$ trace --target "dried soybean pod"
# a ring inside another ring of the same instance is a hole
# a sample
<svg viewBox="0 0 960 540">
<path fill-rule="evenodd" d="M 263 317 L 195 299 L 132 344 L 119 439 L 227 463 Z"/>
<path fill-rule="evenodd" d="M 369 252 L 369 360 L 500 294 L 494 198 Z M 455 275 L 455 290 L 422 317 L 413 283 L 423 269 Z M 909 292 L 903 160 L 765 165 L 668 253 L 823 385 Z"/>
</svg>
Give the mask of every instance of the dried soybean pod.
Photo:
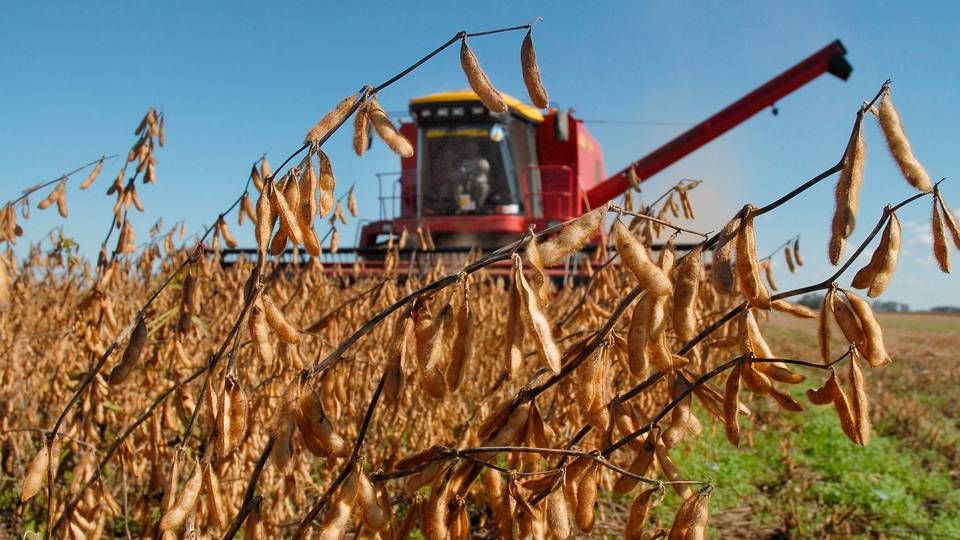
<svg viewBox="0 0 960 540">
<path fill-rule="evenodd" d="M 506 371 L 508 378 L 512 377 L 520 367 L 523 358 L 522 345 L 524 326 L 523 316 L 522 314 L 523 308 L 520 287 L 516 284 L 508 289 L 509 300 L 504 341 L 505 349 L 505 356 L 507 360 L 507 366 Z"/>
<path fill-rule="evenodd" d="M 764 271 L 767 282 L 769 286 L 773 291 L 777 291 L 779 288 L 776 283 L 772 270 L 772 259 L 766 259 L 761 265 Z"/>
<path fill-rule="evenodd" d="M 133 184 L 132 180 L 128 187 L 127 192 L 130 200 L 138 211 L 144 212 L 145 208 L 140 199 L 134 183 Z"/>
<path fill-rule="evenodd" d="M 318 181 L 319 193 L 319 216 L 324 217 L 333 209 L 335 201 L 335 194 L 336 180 L 331 160 L 323 150 L 318 149 L 317 154 L 319 165 L 319 177 Z"/>
<path fill-rule="evenodd" d="M 951 266 L 950 259 L 950 254 L 945 231 L 944 221 L 935 197 L 933 205 L 932 228 L 934 254 L 939 266 L 940 270 L 945 273 L 950 273 Z"/>
<path fill-rule="evenodd" d="M 265 184 L 274 180 L 274 175 L 270 164 L 265 155 L 260 161 L 260 177 Z"/>
<path fill-rule="evenodd" d="M 388 364 L 386 369 L 384 389 L 384 395 L 387 402 L 397 406 L 402 393 L 404 384 L 403 355 L 404 344 L 408 335 L 412 332 L 413 324 L 411 317 L 405 316 L 398 320 L 390 350 Z"/>
<path fill-rule="evenodd" d="M 644 294 L 635 306 L 628 332 L 628 356 L 630 371 L 637 377 L 645 376 L 650 367 L 650 359 L 646 349 L 649 338 L 647 327 L 647 321 L 650 316 L 651 307 L 648 295 Z"/>
<path fill-rule="evenodd" d="M 43 485 L 44 481 L 48 474 L 50 451 L 50 445 L 44 440 L 37 453 L 31 461 L 27 468 L 22 485 L 21 496 L 21 503 L 26 502 L 35 496 L 39 491 Z"/>
<path fill-rule="evenodd" d="M 182 491 L 173 506 L 165 512 L 160 521 L 160 529 L 163 531 L 170 531 L 175 530 L 180 527 L 195 507 L 202 485 L 203 474 L 200 465 L 194 459 L 194 471 L 190 478 L 186 483 Z"/>
<path fill-rule="evenodd" d="M 257 353 L 264 365 L 269 366 L 273 364 L 274 358 L 274 349 L 269 337 L 269 327 L 261 299 L 258 296 L 250 310 L 248 321 L 248 328 Z"/>
<path fill-rule="evenodd" d="M 618 394 L 615 399 L 610 403 L 610 414 L 612 418 L 614 426 L 624 435 L 630 434 L 639 429 L 639 422 L 632 412 L 627 410 Z M 638 438 L 629 443 L 631 447 L 637 449 L 641 448 L 643 443 Z"/>
<path fill-rule="evenodd" d="M 852 398 L 851 401 L 853 416 L 861 444 L 865 445 L 869 444 L 871 432 L 871 423 L 869 409 L 869 400 L 866 389 L 863 373 L 857 361 L 857 354 L 853 354 L 850 359 L 849 371 L 848 376 L 850 382 Z"/>
<path fill-rule="evenodd" d="M 4 306 L 10 301 L 11 295 L 12 277 L 5 261 L 0 257 L 0 307 Z"/>
<path fill-rule="evenodd" d="M 870 305 L 863 299 L 849 291 L 844 290 L 844 294 L 849 301 L 863 334 L 863 346 L 861 350 L 863 357 L 867 360 L 871 367 L 877 367 L 892 362 L 885 348 L 881 327 Z"/>
<path fill-rule="evenodd" d="M 784 254 L 786 263 L 790 272 L 795 274 L 796 270 L 796 266 L 793 260 L 791 250 L 788 244 L 784 249 Z"/>
<path fill-rule="evenodd" d="M 614 233 L 616 237 L 617 249 L 624 264 L 631 270 L 641 286 L 646 290 L 648 295 L 657 296 L 664 296 L 673 293 L 673 288 L 669 279 L 664 271 L 650 260 L 644 248 L 619 219 L 614 222 Z"/>
<path fill-rule="evenodd" d="M 37 208 L 41 210 L 44 210 L 50 207 L 55 201 L 58 195 L 59 185 L 51 191 L 46 198 L 43 199 L 38 203 Z"/>
<path fill-rule="evenodd" d="M 803 407 L 798 401 L 788 394 L 779 390 L 775 386 L 771 386 L 767 392 L 767 395 L 771 396 L 783 409 L 793 412 L 803 412 Z"/>
<path fill-rule="evenodd" d="M 382 140 L 397 154 L 403 158 L 408 158 L 414 156 L 414 148 L 408 139 L 401 134 L 396 128 L 386 113 L 379 104 L 375 96 L 370 96 L 367 104 L 367 108 L 370 120 L 373 125 L 375 130 Z"/>
<path fill-rule="evenodd" d="M 354 118 L 354 129 L 352 142 L 355 153 L 358 157 L 362 157 L 370 145 L 370 141 L 369 137 L 370 127 L 369 116 L 367 110 L 367 100 L 365 96 L 363 103 L 358 108 Z"/>
<path fill-rule="evenodd" d="M 700 279 L 702 271 L 702 249 L 698 246 L 688 253 L 677 267 L 674 289 L 673 316 L 674 330 L 682 340 L 687 341 L 693 338 L 696 332 L 696 317 L 695 304 L 698 296 Z"/>
<path fill-rule="evenodd" d="M 352 95 L 342 99 L 335 108 L 329 112 L 316 124 L 311 129 L 305 137 L 304 144 L 312 144 L 326 139 L 330 133 L 342 124 L 348 117 L 358 99 L 358 95 Z"/>
<path fill-rule="evenodd" d="M 861 325 L 849 304 L 838 297 L 832 302 L 833 313 L 835 319 L 849 343 L 859 347 L 864 346 L 864 333 Z M 845 295 L 848 300 L 854 295 Z"/>
<path fill-rule="evenodd" d="M 460 279 L 458 294 L 460 299 L 454 314 L 454 325 L 456 333 L 451 349 L 451 358 L 446 371 L 446 379 L 448 390 L 455 391 L 461 385 L 466 368 L 471 362 L 473 351 L 474 314 L 469 303 L 467 279 Z"/>
<path fill-rule="evenodd" d="M 577 487 L 577 504 L 575 514 L 575 520 L 579 529 L 585 533 L 589 533 L 593 530 L 595 523 L 595 508 L 597 500 L 599 474 L 600 472 L 598 463 L 594 462 L 581 475 Z"/>
<path fill-rule="evenodd" d="M 672 482 L 681 482 L 683 479 L 680 473 L 679 469 L 669 456 L 666 447 L 658 443 L 655 451 L 658 465 L 665 476 Z M 688 485 L 680 483 L 673 483 L 673 488 L 679 496 L 685 499 L 690 496 L 691 491 Z"/>
<path fill-rule="evenodd" d="M 466 540 L 470 538 L 470 529 L 469 516 L 464 499 L 460 495 L 456 495 L 452 503 L 453 507 L 453 516 L 449 518 L 450 525 L 448 539 L 451 540 Z"/>
<path fill-rule="evenodd" d="M 267 324 L 269 325 L 283 342 L 290 344 L 296 344 L 300 343 L 300 336 L 298 330 L 288 322 L 282 312 L 275 304 L 270 296 L 264 293 L 260 298 Z"/>
<path fill-rule="evenodd" d="M 273 209 L 271 201 L 271 193 L 274 189 L 272 181 L 268 181 L 264 186 L 258 199 L 256 207 L 256 218 L 255 233 L 261 259 L 265 259 L 267 254 L 274 222 L 274 218 Z"/>
<path fill-rule="evenodd" d="M 334 213 L 331 218 L 331 222 L 338 219 L 344 225 L 348 225 L 341 203 L 337 202 L 334 208 Z"/>
<path fill-rule="evenodd" d="M 296 425 L 308 450 L 314 455 L 322 457 L 329 457 L 328 451 L 318 436 L 314 431 L 311 426 L 310 420 L 305 412 L 310 406 L 309 404 L 305 405 L 305 399 L 310 399 L 310 397 L 301 394 L 294 408 L 294 415 Z"/>
<path fill-rule="evenodd" d="M 260 169 L 258 169 L 256 161 L 252 166 L 251 172 L 249 177 L 251 182 L 253 183 L 258 192 L 262 192 L 264 188 L 264 179 L 261 174 Z M 264 159 L 266 159 L 264 155 Z"/>
<path fill-rule="evenodd" d="M 584 214 L 565 225 L 555 237 L 540 243 L 538 247 L 544 266 L 553 266 L 559 263 L 567 256 L 585 246 L 597 233 L 609 206 L 605 204 Z"/>
<path fill-rule="evenodd" d="M 216 439 L 219 456 L 223 458 L 229 455 L 235 447 L 238 441 L 230 439 L 233 432 L 231 422 L 234 416 L 231 410 L 232 404 L 230 398 L 230 394 L 226 389 L 221 393 L 219 411 L 216 420 L 217 437 Z"/>
<path fill-rule="evenodd" d="M 540 306 L 539 297 L 526 281 L 522 269 L 522 258 L 517 254 L 513 254 L 515 286 L 519 289 L 517 293 L 520 297 L 521 303 L 521 314 L 527 333 L 533 337 L 537 347 L 537 352 L 541 359 L 550 369 L 554 374 L 559 373 L 561 368 L 561 353 L 553 338 L 550 323 Z"/>
<path fill-rule="evenodd" d="M 740 400 L 739 402 L 741 371 L 741 364 L 738 363 L 731 371 L 726 381 L 723 405 L 724 420 L 726 435 L 729 441 L 735 446 L 739 446 L 740 429 L 739 418 Z"/>
<path fill-rule="evenodd" d="M 736 217 L 725 225 L 718 237 L 717 243 L 713 253 L 711 278 L 715 289 L 722 294 L 730 294 L 736 286 L 734 267 L 734 252 L 736 235 L 740 225 L 740 218 Z"/>
<path fill-rule="evenodd" d="M 864 289 L 870 287 L 873 282 L 875 276 L 887 255 L 887 248 L 891 231 L 892 223 L 888 215 L 886 218 L 887 223 L 879 244 L 873 253 L 869 262 L 857 272 L 851 282 L 852 287 L 860 289 Z"/>
<path fill-rule="evenodd" d="M 237 247 L 238 243 L 235 238 L 232 234 L 226 222 L 222 216 L 218 221 L 218 227 L 220 232 L 229 248 L 233 249 Z"/>
<path fill-rule="evenodd" d="M 668 535 L 668 539 L 680 538 L 683 539 L 706 539 L 706 528 L 709 517 L 709 498 L 713 488 L 706 487 L 693 496 L 693 500 L 688 508 L 686 500 L 681 507 L 681 513 L 685 507 L 686 511 L 682 515 L 678 512 L 677 517 L 671 530 Z M 679 527 L 675 535 L 675 530 Z"/>
<path fill-rule="evenodd" d="M 868 296 L 873 297 L 879 296 L 887 287 L 898 262 L 902 231 L 901 224 L 895 213 L 890 212 L 881 240 L 867 265 L 857 272 L 852 282 L 852 286 L 856 288 L 869 288 Z"/>
<path fill-rule="evenodd" d="M 774 310 L 793 315 L 802 318 L 817 318 L 817 312 L 805 306 L 799 304 L 795 304 L 785 300 L 781 299 L 779 300 L 774 300 L 771 302 L 771 306 Z"/>
<path fill-rule="evenodd" d="M 288 408 L 284 407 L 284 410 L 277 417 L 272 432 L 271 437 L 274 441 L 271 449 L 270 458 L 280 475 L 285 476 L 291 472 L 292 466 L 292 459 L 294 451 L 293 444 L 293 438 L 295 431 L 295 418 Z"/>
<path fill-rule="evenodd" d="M 229 527 L 232 511 L 225 505 L 220 485 L 213 466 L 208 464 L 204 467 L 203 480 L 203 486 L 207 495 L 207 509 L 213 522 L 220 528 L 225 530 Z"/>
<path fill-rule="evenodd" d="M 846 394 L 841 386 L 837 377 L 831 377 L 827 382 L 829 392 L 833 399 L 833 403 L 836 410 L 844 432 L 852 442 L 863 445 L 863 443 L 860 439 L 860 434 L 856 426 L 851 406 Z"/>
<path fill-rule="evenodd" d="M 319 257 L 322 252 L 322 248 L 320 244 L 320 241 L 314 229 L 311 226 L 311 228 L 304 230 L 304 247 L 311 257 Z"/>
<path fill-rule="evenodd" d="M 752 362 L 747 361 L 743 366 L 741 373 L 743 381 L 751 392 L 760 395 L 769 394 L 772 384 L 769 377 L 755 368 Z"/>
<path fill-rule="evenodd" d="M 426 299 L 422 297 L 418 297 L 414 302 L 411 311 L 415 342 L 415 357 L 420 368 L 425 368 L 428 360 L 428 351 L 429 343 L 433 334 L 434 325 L 433 318 L 428 305 Z"/>
<path fill-rule="evenodd" d="M 288 202 L 285 195 L 286 189 L 281 191 L 277 185 L 271 191 L 271 205 L 276 211 L 280 219 L 281 225 L 286 231 L 287 235 L 293 241 L 295 245 L 301 245 L 303 242 L 303 234 L 295 214 Z M 291 178 L 288 182 L 293 182 Z"/>
<path fill-rule="evenodd" d="M 229 455 L 239 444 L 246 432 L 246 423 L 248 411 L 248 403 L 246 395 L 238 381 L 233 376 L 228 376 L 225 383 L 218 426 L 221 440 L 221 458 Z"/>
<path fill-rule="evenodd" d="M 889 86 L 884 89 L 884 94 L 880 104 L 878 116 L 880 125 L 885 136 L 888 147 L 897 164 L 901 170 L 905 179 L 917 189 L 923 192 L 930 192 L 934 187 L 926 170 L 916 158 L 903 128 L 900 116 L 892 101 Z"/>
<path fill-rule="evenodd" d="M 663 432 L 661 440 L 668 449 L 673 448 L 683 440 L 688 432 L 697 432 L 702 430 L 701 424 L 692 412 L 692 393 L 688 393 L 672 410 L 669 427 Z M 681 375 L 675 378 L 671 395 L 674 399 L 678 398 L 689 388 L 689 384 Z"/>
<path fill-rule="evenodd" d="M 528 31 L 523 41 L 521 49 L 521 64 L 523 77 L 530 99 L 538 108 L 543 109 L 547 107 L 549 103 L 548 95 L 542 81 L 532 37 L 532 26 Z"/>
<path fill-rule="evenodd" d="M 573 531 L 570 526 L 570 512 L 567 499 L 565 497 L 562 490 L 556 489 L 547 496 L 546 503 L 546 508 L 547 528 L 552 538 L 570 538 Z"/>
<path fill-rule="evenodd" d="M 127 346 L 120 361 L 112 370 L 109 377 L 109 384 L 114 385 L 122 384 L 127 378 L 133 368 L 139 360 L 146 342 L 148 335 L 148 331 L 143 317 L 140 317 L 137 322 L 132 332 Z"/>
<path fill-rule="evenodd" d="M 320 400 L 315 397 L 312 392 L 306 392 L 301 397 L 299 404 L 299 421 L 298 426 L 305 437 L 309 435 L 313 438 L 325 449 L 325 453 L 334 457 L 342 457 L 348 454 L 350 449 L 345 440 L 333 430 L 333 426 L 323 411 Z"/>
<path fill-rule="evenodd" d="M 638 448 L 638 452 L 634 459 L 627 469 L 632 473 L 639 476 L 646 476 L 654 462 L 658 436 L 658 429 L 653 429 L 648 432 L 643 444 Z M 632 477 L 626 476 L 622 476 L 614 483 L 614 491 L 621 494 L 626 493 L 633 489 L 639 481 Z"/>
<path fill-rule="evenodd" d="M 843 159 L 843 167 L 835 191 L 835 200 L 836 204 L 831 226 L 831 238 L 829 246 L 829 258 L 831 263 L 836 265 L 842 257 L 846 239 L 853 233 L 856 218 L 859 207 L 859 194 L 862 184 L 866 150 L 865 142 L 862 131 L 863 110 L 857 113 L 855 122 Z"/>
<path fill-rule="evenodd" d="M 885 232 L 883 239 L 886 243 L 884 255 L 876 271 L 873 276 L 868 293 L 868 297 L 875 298 L 884 292 L 893 276 L 898 262 L 902 237 L 902 229 L 900 221 L 895 213 L 891 213 L 890 220 L 888 224 L 889 232 Z"/>
<path fill-rule="evenodd" d="M 502 113 L 507 111 L 507 107 L 503 97 L 497 89 L 493 86 L 488 77 L 481 67 L 477 58 L 468 45 L 465 35 L 461 41 L 460 59 L 462 68 L 466 76 L 471 87 L 486 107 L 495 113 Z"/>
<path fill-rule="evenodd" d="M 687 538 L 687 533 L 692 521 L 693 511 L 698 495 L 692 494 L 684 498 L 676 513 L 673 524 L 667 536 L 668 540 L 682 540 Z"/>
<path fill-rule="evenodd" d="M 830 371 L 831 375 L 822 387 L 818 388 L 809 388 L 806 392 L 807 397 L 812 404 L 819 405 L 825 405 L 833 403 L 834 396 L 832 388 L 836 384 L 835 380 L 837 376 L 836 372 L 831 366 Z"/>
<path fill-rule="evenodd" d="M 672 235 L 660 251 L 659 259 L 657 264 L 665 274 L 669 275 L 672 272 L 674 264 L 676 260 L 676 254 L 675 243 L 676 235 Z"/>
<path fill-rule="evenodd" d="M 736 238 L 736 276 L 739 289 L 753 307 L 763 310 L 770 310 L 770 295 L 760 276 L 760 271 L 756 251 L 756 241 L 753 223 L 753 207 L 749 205 L 744 210 L 744 216 L 741 220 L 741 225 Z"/>
<path fill-rule="evenodd" d="M 456 492 L 455 488 L 451 486 L 451 476 L 454 469 L 450 468 L 445 474 L 437 476 L 431 488 L 431 494 L 424 508 L 424 514 L 422 520 L 423 535 L 429 540 L 445 540 L 449 532 L 448 526 L 449 504 Z"/>
<path fill-rule="evenodd" d="M 583 474 L 596 463 L 591 457 L 585 456 L 578 456 L 563 467 L 562 488 L 564 498 L 569 506 L 576 510 L 577 502 L 577 489 L 579 481 Z"/>
<path fill-rule="evenodd" d="M 422 348 L 422 352 L 425 356 L 422 360 L 422 366 L 424 371 L 439 370 L 443 368 L 442 363 L 445 359 L 444 350 L 447 336 L 453 319 L 453 309 L 450 304 L 446 304 L 440 311 L 435 319 L 434 319 L 429 332 L 429 338 L 426 342 L 425 347 Z"/>
<path fill-rule="evenodd" d="M 82 190 L 89 188 L 99 175 L 103 168 L 104 162 L 103 158 L 99 160 L 94 168 L 83 182 L 81 183 L 80 188 Z"/>
<path fill-rule="evenodd" d="M 529 417 L 530 407 L 529 403 L 525 403 L 518 406 L 511 412 L 502 425 L 489 440 L 490 446 L 496 446 L 512 444 L 521 439 L 524 434 L 525 428 Z"/>
<path fill-rule="evenodd" d="M 363 520 L 367 526 L 376 531 L 383 531 L 390 523 L 389 507 L 385 508 L 382 506 L 372 482 L 363 471 L 359 463 L 357 463 L 355 471 L 358 487 L 357 501 L 359 502 Z"/>
<path fill-rule="evenodd" d="M 55 199 L 56 205 L 57 203 L 58 212 L 62 218 L 68 218 L 68 212 L 65 188 L 65 180 L 62 180 L 55 191 L 57 195 Z M 144 209 L 140 208 L 141 212 Z"/>
<path fill-rule="evenodd" d="M 944 220 L 947 227 L 951 233 L 956 249 L 960 249 L 960 224 L 943 197 L 941 190 L 936 190 L 935 196 L 940 205 L 940 209 L 944 216 Z"/>
<path fill-rule="evenodd" d="M 350 213 L 352 217 L 356 218 L 358 215 L 358 206 L 354 188 L 352 185 L 348 193 L 347 202 L 347 206 Z"/>
<path fill-rule="evenodd" d="M 661 487 L 654 487 L 643 491 L 638 494 L 631 505 L 629 516 L 625 527 L 624 534 L 625 540 L 644 540 L 643 530 L 655 501 L 653 495 L 661 492 Z"/>
<path fill-rule="evenodd" d="M 354 504 L 358 491 L 358 486 L 354 471 L 344 481 L 336 498 L 324 519 L 320 534 L 318 538 L 322 540 L 342 540 L 346 529 L 349 524 Z"/>
<path fill-rule="evenodd" d="M 297 215 L 300 225 L 306 236 L 307 231 L 313 229 L 313 224 L 318 211 L 318 206 L 316 194 L 319 186 L 319 182 L 318 175 L 313 163 L 312 155 L 308 155 L 303 161 L 301 165 L 303 173 L 298 184 L 299 191 L 298 202 L 298 210 Z"/>
<path fill-rule="evenodd" d="M 242 226 L 243 222 L 243 216 L 245 215 L 252 223 L 257 224 L 256 211 L 249 195 L 246 191 L 243 195 L 241 202 L 241 206 L 238 219 L 238 224 Z"/>
<path fill-rule="evenodd" d="M 433 238 L 429 226 L 422 230 L 422 237 L 426 251 L 436 251 L 436 247 L 434 243 Z M 420 227 L 418 227 L 418 234 L 421 233 Z"/>
<path fill-rule="evenodd" d="M 793 254 L 795 262 L 798 266 L 803 266 L 803 260 L 799 250 L 799 238 L 794 241 L 793 246 Z"/>
</svg>

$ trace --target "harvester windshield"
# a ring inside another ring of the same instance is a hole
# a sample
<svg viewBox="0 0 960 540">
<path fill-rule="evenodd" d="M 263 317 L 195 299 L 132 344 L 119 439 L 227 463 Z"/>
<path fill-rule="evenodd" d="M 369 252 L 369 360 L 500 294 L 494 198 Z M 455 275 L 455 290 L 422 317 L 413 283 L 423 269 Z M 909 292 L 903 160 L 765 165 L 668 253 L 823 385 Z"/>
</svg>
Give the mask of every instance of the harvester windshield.
<svg viewBox="0 0 960 540">
<path fill-rule="evenodd" d="M 438 126 L 425 129 L 422 134 L 420 179 L 421 211 L 423 215 L 448 215 L 466 213 L 519 213 L 522 199 L 518 191 L 517 180 L 506 129 L 499 124 L 442 127 Z"/>
</svg>

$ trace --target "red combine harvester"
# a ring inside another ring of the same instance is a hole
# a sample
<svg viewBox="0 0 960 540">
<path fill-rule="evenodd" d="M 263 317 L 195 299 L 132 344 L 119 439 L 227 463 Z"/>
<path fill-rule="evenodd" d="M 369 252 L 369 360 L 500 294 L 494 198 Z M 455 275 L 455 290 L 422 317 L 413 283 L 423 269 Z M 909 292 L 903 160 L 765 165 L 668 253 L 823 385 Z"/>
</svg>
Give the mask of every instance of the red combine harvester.
<svg viewBox="0 0 960 540">
<path fill-rule="evenodd" d="M 401 159 L 400 173 L 380 173 L 380 220 L 361 223 L 356 248 L 340 248 L 337 253 L 323 252 L 325 268 L 333 271 L 359 264 L 367 271 L 376 272 L 383 263 L 386 245 L 406 231 L 409 239 L 399 262 L 409 272 L 415 263 L 431 263 L 438 257 L 456 266 L 470 250 L 488 251 L 516 241 L 532 227 L 537 231 L 567 221 L 626 192 L 630 187 L 630 169 L 642 182 L 826 72 L 846 81 L 852 71 L 843 44 L 836 40 L 742 98 L 612 176 L 607 178 L 601 146 L 573 113 L 553 108 L 545 115 L 536 108 L 505 95 L 508 111 L 500 114 L 489 111 L 471 90 L 437 93 L 413 99 L 409 104 L 412 121 L 401 124 L 400 131 L 416 147 L 413 157 Z M 425 254 L 416 232 L 420 228 L 431 236 L 436 250 Z M 224 250 L 225 255 L 255 254 L 256 250 Z"/>
<path fill-rule="evenodd" d="M 581 121 L 568 112 L 552 108 L 547 114 L 507 96 L 508 112 L 497 114 L 486 109 L 472 90 L 445 92 L 415 98 L 409 103 L 412 121 L 401 124 L 400 132 L 412 142 L 416 150 L 414 156 L 402 160 L 398 181 L 390 182 L 392 193 L 384 194 L 384 175 L 378 175 L 381 181 L 380 220 L 365 224 L 360 231 L 357 250 L 340 250 L 355 253 L 369 265 L 382 257 L 384 245 L 407 229 L 412 249 L 418 249 L 416 229 L 429 230 L 437 251 L 454 253 L 474 249 L 487 251 L 517 240 L 531 227 L 540 230 L 575 217 L 624 193 L 630 186 L 630 168 L 642 182 L 826 72 L 846 81 L 852 70 L 840 40 L 830 44 L 706 120 L 608 178 L 600 145 Z"/>
</svg>

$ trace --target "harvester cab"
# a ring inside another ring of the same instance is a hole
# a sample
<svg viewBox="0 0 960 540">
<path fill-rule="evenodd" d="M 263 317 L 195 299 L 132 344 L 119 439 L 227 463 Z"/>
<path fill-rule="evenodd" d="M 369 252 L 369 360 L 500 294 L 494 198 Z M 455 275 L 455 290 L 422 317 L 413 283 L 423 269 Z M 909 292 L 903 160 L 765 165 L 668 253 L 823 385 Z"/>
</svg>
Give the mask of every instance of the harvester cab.
<svg viewBox="0 0 960 540">
<path fill-rule="evenodd" d="M 458 90 L 414 98 L 410 103 L 411 122 L 401 124 L 401 132 L 415 142 L 417 151 L 413 157 L 402 160 L 402 171 L 399 177 L 398 214 L 367 225 L 361 231 L 361 247 L 375 247 L 406 228 L 410 234 L 418 228 L 429 232 L 438 250 L 493 249 L 517 239 L 531 227 L 541 228 L 575 217 L 585 210 L 584 191 L 603 180 L 605 174 L 600 146 L 579 120 L 568 111 L 550 110 L 545 116 L 541 111 L 510 96 L 504 96 L 509 109 L 503 113 L 491 113 L 472 90 Z"/>
</svg>

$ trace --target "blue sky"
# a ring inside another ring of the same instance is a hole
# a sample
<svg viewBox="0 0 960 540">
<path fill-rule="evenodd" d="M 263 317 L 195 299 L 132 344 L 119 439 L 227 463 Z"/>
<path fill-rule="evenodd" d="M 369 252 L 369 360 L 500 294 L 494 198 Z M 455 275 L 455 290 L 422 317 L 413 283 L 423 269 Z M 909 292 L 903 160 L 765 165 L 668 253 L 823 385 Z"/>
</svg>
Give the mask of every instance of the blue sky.
<svg viewBox="0 0 960 540">
<path fill-rule="evenodd" d="M 265 151 L 276 164 L 299 144 L 305 131 L 330 107 L 363 84 L 381 82 L 459 30 L 475 31 L 524 23 L 537 16 L 545 18 L 535 32 L 540 63 L 551 98 L 585 118 L 696 123 L 834 39 L 843 40 L 855 72 L 847 83 L 825 75 L 779 103 L 779 116 L 764 112 L 648 181 L 644 189 L 656 194 L 684 176 L 708 181 L 693 200 L 701 214 L 694 228 L 713 230 L 745 201 L 764 204 L 834 163 L 842 153 L 856 108 L 889 77 L 894 80 L 894 95 L 917 155 L 935 177 L 955 177 L 960 161 L 957 150 L 960 8 L 956 3 L 657 2 L 599 3 L 591 10 L 582 2 L 418 2 L 364 3 L 360 9 L 345 3 L 167 3 L 95 2 L 86 3 L 8 2 L 0 6 L 4 30 L 0 37 L 0 161 L 4 201 L 29 184 L 55 176 L 104 153 L 125 153 L 133 141 L 132 130 L 149 105 L 166 111 L 168 146 L 159 153 L 158 184 L 138 188 L 148 211 L 135 217 L 141 239 L 155 219 L 186 220 L 191 232 L 206 224 L 240 192 L 251 162 Z M 758 223 L 761 253 L 798 233 L 808 265 L 791 277 L 779 262 L 780 286 L 796 287 L 817 281 L 831 271 L 825 256 L 834 181 L 827 181 Z M 899 271 L 884 298 L 909 302 L 916 308 L 960 302 L 960 280 L 939 273 L 931 256 L 928 204 L 918 203 L 902 212 L 906 238 Z M 27 225 L 28 238 L 36 240 L 60 223 L 91 254 L 108 227 L 112 199 L 103 195 L 110 181 L 106 176 L 87 192 L 69 189 L 70 219 L 63 223 L 54 211 L 36 212 Z M 879 130 L 872 124 L 866 133 L 869 151 L 860 220 L 854 240 L 862 239 L 884 205 L 912 194 L 888 155 Z M 398 160 L 381 144 L 361 160 L 351 153 L 349 133 L 338 134 L 327 145 L 343 189 L 357 182 L 362 217 L 377 218 L 375 173 L 398 170 Z M 594 124 L 589 127 L 604 147 L 608 171 L 616 171 L 684 130 L 682 126 Z M 454 47 L 381 95 L 386 110 L 403 111 L 410 96 L 466 86 Z M 471 43 L 495 84 L 507 93 L 525 96 L 517 60 L 521 33 L 474 39 Z M 960 178 L 943 186 L 955 209 L 960 203 Z M 234 234 L 251 245 L 252 233 L 248 226 Z M 353 223 L 344 233 L 344 245 L 353 244 Z M 107 165 L 105 175 L 115 174 L 120 163 Z"/>
</svg>

